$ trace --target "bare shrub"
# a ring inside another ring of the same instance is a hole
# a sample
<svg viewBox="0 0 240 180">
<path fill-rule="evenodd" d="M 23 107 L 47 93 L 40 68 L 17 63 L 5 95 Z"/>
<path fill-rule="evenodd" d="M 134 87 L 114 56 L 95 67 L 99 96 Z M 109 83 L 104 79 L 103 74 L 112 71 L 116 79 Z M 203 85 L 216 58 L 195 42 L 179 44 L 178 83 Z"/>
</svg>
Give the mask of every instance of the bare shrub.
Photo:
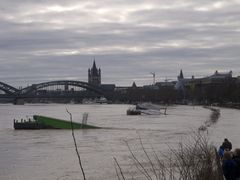
<svg viewBox="0 0 240 180">
<path fill-rule="evenodd" d="M 142 142 L 141 138 L 139 138 L 140 143 L 143 155 L 139 159 L 133 151 L 128 143 L 129 142 L 125 142 L 128 148 L 134 165 L 139 173 L 134 177 L 129 178 L 132 179 L 139 179 L 139 174 L 143 177 L 140 179 L 155 180 L 213 180 L 220 180 L 223 178 L 221 170 L 215 148 L 209 144 L 207 137 L 203 134 L 198 132 L 194 132 L 192 136 L 185 142 L 180 142 L 177 148 L 169 147 L 169 153 L 162 153 L 161 152 L 159 156 L 153 148 L 148 153 Z M 121 168 L 117 162 L 119 171 L 122 175 L 120 176 L 118 173 L 118 180 L 129 179 L 124 176 L 124 172 Z M 117 161 L 115 158 L 115 163 Z"/>
</svg>

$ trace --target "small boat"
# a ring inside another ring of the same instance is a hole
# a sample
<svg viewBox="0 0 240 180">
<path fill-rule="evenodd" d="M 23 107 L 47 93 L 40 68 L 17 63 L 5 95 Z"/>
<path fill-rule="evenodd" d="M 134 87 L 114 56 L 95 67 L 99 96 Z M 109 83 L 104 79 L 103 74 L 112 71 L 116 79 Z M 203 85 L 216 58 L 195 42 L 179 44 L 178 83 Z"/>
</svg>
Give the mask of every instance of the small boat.
<svg viewBox="0 0 240 180">
<path fill-rule="evenodd" d="M 105 104 L 109 103 L 108 102 L 108 101 L 105 97 L 101 97 L 98 99 L 96 99 L 96 103 Z"/>
<path fill-rule="evenodd" d="M 105 97 L 101 97 L 100 98 L 90 99 L 86 99 L 85 97 L 82 101 L 82 104 L 107 104 L 109 102 Z"/>
<path fill-rule="evenodd" d="M 158 115 L 162 114 L 166 115 L 166 113 L 167 107 L 162 108 L 160 105 L 149 103 L 141 103 L 137 104 L 134 110 L 134 111 L 139 112 L 141 113 L 139 114 L 150 115 Z M 159 110 L 163 109 L 164 111 L 164 113 L 163 113 Z"/>
<path fill-rule="evenodd" d="M 71 129 L 73 126 L 73 129 L 98 129 L 101 127 L 90 125 L 89 126 L 86 122 L 86 119 L 83 119 L 83 123 L 72 122 L 60 119 L 58 119 L 50 117 L 38 115 L 34 115 L 33 118 L 34 119 L 23 120 L 19 121 L 14 119 L 14 129 Z"/>
<path fill-rule="evenodd" d="M 148 109 L 144 110 L 141 110 L 141 114 L 150 115 L 159 115 L 162 113 L 158 110 Z"/>
<path fill-rule="evenodd" d="M 143 110 L 150 110 L 148 109 L 153 110 L 160 111 L 160 106 L 156 104 L 148 103 L 140 103 L 136 105 L 136 109 Z"/>
</svg>

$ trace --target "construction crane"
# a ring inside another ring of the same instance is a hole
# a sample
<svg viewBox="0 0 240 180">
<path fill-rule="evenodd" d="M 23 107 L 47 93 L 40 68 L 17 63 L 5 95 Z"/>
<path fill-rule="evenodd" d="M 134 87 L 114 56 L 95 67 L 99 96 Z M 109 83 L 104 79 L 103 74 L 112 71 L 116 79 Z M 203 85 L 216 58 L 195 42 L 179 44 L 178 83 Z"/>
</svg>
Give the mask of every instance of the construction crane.
<svg viewBox="0 0 240 180">
<path fill-rule="evenodd" d="M 151 72 L 149 73 L 153 75 L 153 85 L 155 85 L 155 72 Z"/>
</svg>

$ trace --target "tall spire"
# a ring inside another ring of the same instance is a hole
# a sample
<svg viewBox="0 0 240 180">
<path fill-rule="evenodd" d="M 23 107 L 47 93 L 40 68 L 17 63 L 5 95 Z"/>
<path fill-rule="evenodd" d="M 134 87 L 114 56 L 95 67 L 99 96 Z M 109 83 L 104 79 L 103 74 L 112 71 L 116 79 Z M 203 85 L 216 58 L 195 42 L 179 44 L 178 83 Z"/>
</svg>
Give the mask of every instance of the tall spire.
<svg viewBox="0 0 240 180">
<path fill-rule="evenodd" d="M 178 77 L 179 81 L 181 79 L 184 79 L 183 73 L 181 68 L 180 72 L 180 75 Z"/>
<path fill-rule="evenodd" d="M 95 59 L 94 57 L 93 67 L 91 68 L 96 69 L 97 69 L 96 66 Z"/>
<path fill-rule="evenodd" d="M 181 68 L 180 74 L 180 78 L 182 78 L 183 80 L 183 77 L 184 79 L 182 70 Z"/>
</svg>

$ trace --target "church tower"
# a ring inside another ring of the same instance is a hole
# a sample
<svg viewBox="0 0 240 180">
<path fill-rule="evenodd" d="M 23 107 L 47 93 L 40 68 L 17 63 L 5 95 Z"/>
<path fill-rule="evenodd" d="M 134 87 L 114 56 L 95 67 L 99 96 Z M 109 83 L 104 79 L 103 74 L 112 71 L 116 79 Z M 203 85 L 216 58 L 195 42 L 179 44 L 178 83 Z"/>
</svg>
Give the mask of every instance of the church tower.
<svg viewBox="0 0 240 180">
<path fill-rule="evenodd" d="M 93 65 L 91 69 L 89 67 L 88 72 L 88 83 L 95 85 L 101 85 L 101 71 L 100 67 L 99 69 L 97 69 L 95 61 L 95 58 L 93 64 Z"/>
</svg>

